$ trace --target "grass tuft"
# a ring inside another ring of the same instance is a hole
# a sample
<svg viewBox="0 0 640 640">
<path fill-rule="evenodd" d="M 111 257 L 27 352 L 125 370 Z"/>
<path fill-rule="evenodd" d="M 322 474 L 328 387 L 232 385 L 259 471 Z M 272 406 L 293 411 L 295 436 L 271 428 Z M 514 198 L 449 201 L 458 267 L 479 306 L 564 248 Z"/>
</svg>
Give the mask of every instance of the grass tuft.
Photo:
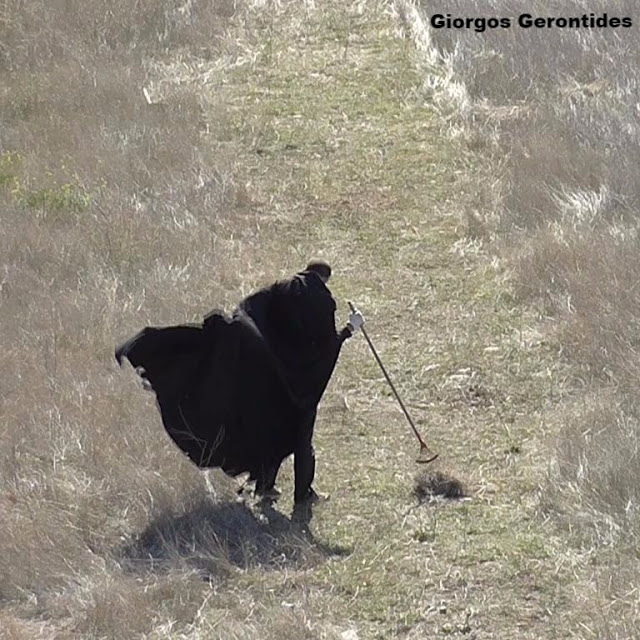
<svg viewBox="0 0 640 640">
<path fill-rule="evenodd" d="M 463 483 L 454 477 L 439 471 L 434 472 L 422 472 L 416 476 L 413 490 L 413 494 L 421 503 L 439 497 L 454 500 L 458 500 L 466 497 L 466 493 Z"/>
</svg>

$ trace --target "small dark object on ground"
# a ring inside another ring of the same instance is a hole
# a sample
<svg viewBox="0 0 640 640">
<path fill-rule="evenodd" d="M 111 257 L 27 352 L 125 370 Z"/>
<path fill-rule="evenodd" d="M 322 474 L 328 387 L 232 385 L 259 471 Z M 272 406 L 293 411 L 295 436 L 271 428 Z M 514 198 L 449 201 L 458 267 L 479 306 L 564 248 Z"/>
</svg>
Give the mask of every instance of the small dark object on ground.
<svg viewBox="0 0 640 640">
<path fill-rule="evenodd" d="M 439 497 L 454 500 L 462 499 L 466 496 L 463 484 L 458 480 L 441 472 L 437 471 L 424 473 L 417 475 L 413 492 L 420 502 L 428 500 L 432 498 Z"/>
</svg>

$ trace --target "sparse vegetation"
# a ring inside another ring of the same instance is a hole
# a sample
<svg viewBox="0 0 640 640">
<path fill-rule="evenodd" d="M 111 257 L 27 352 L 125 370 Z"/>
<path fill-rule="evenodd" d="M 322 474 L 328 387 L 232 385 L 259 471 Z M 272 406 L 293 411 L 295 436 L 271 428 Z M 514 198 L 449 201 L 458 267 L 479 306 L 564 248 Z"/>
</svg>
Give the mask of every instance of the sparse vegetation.
<svg viewBox="0 0 640 640">
<path fill-rule="evenodd" d="M 638 606 L 625 595 L 638 587 L 633 571 L 619 572 L 620 561 L 635 567 L 639 530 L 635 514 L 640 491 L 635 462 L 638 438 L 638 368 L 636 328 L 640 319 L 640 305 L 636 290 L 638 251 L 638 116 L 636 87 L 638 83 L 638 25 L 629 30 L 597 29 L 488 30 L 480 34 L 470 30 L 434 30 L 429 33 L 432 58 L 457 81 L 457 120 L 467 138 L 491 163 L 492 175 L 467 213 L 470 231 L 480 238 L 492 239 L 514 275 L 514 292 L 519 300 L 538 306 L 547 338 L 561 345 L 563 358 L 576 369 L 555 391 L 566 398 L 545 414 L 557 444 L 543 499 L 543 506 L 560 519 L 580 547 L 592 555 L 596 568 L 584 576 L 584 627 L 577 637 L 619 638 L 636 636 Z M 427 14 L 445 12 L 454 15 L 583 15 L 634 16 L 635 4 L 623 1 L 582 3 L 570 1 L 556 4 L 502 0 L 481 3 L 421 1 Z"/>
<path fill-rule="evenodd" d="M 0 254 L 1 394 L 0 399 L 0 638 L 337 639 L 472 637 L 624 637 L 635 629 L 636 462 L 635 361 L 635 155 L 631 109 L 636 52 L 625 39 L 535 41 L 484 34 L 430 34 L 413 3 L 372 0 L 357 3 L 156 1 L 10 2 L 0 12 Z M 255 286 L 295 270 L 314 254 L 333 262 L 340 315 L 351 298 L 363 309 L 373 337 L 419 425 L 442 457 L 416 487 L 414 443 L 366 347 L 355 339 L 347 346 L 320 410 L 317 432 L 319 489 L 333 494 L 305 531 L 290 520 L 291 468 L 284 468 L 278 509 L 236 502 L 235 483 L 216 472 L 206 477 L 181 458 L 162 430 L 153 402 L 113 360 L 113 345 L 145 324 L 167 324 L 197 319 L 214 306 L 230 307 Z M 453 478 L 468 500 L 422 500 L 436 482 Z M 509 12 L 515 1 L 492 0 L 496 12 Z M 469 12 L 468 4 L 452 2 L 444 10 Z"/>
</svg>

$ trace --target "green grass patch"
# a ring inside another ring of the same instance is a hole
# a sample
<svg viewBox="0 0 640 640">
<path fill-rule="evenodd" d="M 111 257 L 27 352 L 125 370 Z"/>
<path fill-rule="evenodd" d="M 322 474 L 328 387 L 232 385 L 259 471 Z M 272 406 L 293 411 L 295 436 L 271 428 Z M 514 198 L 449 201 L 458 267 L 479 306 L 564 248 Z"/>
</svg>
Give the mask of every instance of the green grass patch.
<svg viewBox="0 0 640 640">
<path fill-rule="evenodd" d="M 88 209 L 91 202 L 89 195 L 83 188 L 71 183 L 64 183 L 48 187 L 30 189 L 19 186 L 13 192 L 19 203 L 29 209 L 41 211 L 45 218 L 53 217 L 61 219 L 68 215 L 78 214 Z"/>
</svg>

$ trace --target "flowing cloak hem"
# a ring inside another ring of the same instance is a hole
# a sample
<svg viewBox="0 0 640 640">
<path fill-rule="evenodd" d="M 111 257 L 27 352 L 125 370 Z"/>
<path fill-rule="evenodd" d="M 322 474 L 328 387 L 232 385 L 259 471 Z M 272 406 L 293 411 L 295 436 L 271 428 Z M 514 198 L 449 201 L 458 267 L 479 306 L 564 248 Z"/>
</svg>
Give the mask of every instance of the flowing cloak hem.
<svg viewBox="0 0 640 640">
<path fill-rule="evenodd" d="M 315 411 L 335 366 L 342 342 L 335 332 L 334 316 L 335 302 L 320 279 L 302 273 L 291 280 L 276 284 L 244 300 L 230 319 L 218 310 L 210 313 L 201 324 L 157 328 L 147 327 L 118 347 L 115 355 L 119 363 L 126 357 L 150 383 L 155 393 L 165 429 L 177 446 L 200 468 L 219 467 L 231 476 L 247 472 L 257 477 L 262 470 L 275 466 L 294 451 L 300 426 Z"/>
</svg>

